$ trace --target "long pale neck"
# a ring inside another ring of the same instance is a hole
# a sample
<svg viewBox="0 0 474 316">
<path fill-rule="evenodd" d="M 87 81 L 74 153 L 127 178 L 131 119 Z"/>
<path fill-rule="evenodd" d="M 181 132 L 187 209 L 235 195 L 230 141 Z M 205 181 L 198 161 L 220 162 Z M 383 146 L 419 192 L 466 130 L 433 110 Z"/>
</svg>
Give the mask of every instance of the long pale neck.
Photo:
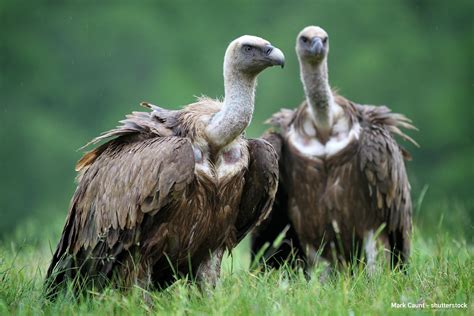
<svg viewBox="0 0 474 316">
<path fill-rule="evenodd" d="M 235 71 L 224 71 L 224 79 L 225 95 L 223 105 L 220 111 L 214 115 L 206 129 L 206 132 L 210 142 L 215 146 L 221 147 L 228 144 L 241 135 L 250 123 L 253 114 L 256 82 L 256 77 Z"/>
<path fill-rule="evenodd" d="M 301 78 L 304 88 L 307 101 L 316 126 L 320 131 L 329 130 L 331 125 L 331 107 L 333 106 L 334 100 L 328 81 L 328 75 L 327 60 L 325 59 L 319 64 L 311 64 L 304 61 L 300 61 L 300 68 Z"/>
</svg>

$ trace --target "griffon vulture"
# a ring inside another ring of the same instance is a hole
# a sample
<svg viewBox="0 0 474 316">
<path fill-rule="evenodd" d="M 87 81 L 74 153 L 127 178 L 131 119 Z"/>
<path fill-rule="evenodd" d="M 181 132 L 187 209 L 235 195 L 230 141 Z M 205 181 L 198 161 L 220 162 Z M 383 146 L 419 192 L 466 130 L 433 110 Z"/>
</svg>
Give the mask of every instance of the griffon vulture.
<svg viewBox="0 0 474 316">
<path fill-rule="evenodd" d="M 180 110 L 168 110 L 146 103 L 149 112 L 133 112 L 116 128 L 94 139 L 91 143 L 107 141 L 84 155 L 77 164 L 78 185 L 73 197 L 62 235 L 47 273 L 47 285 L 50 293 L 56 293 L 56 289 L 65 279 L 77 279 L 90 286 L 100 289 L 106 280 L 117 286 L 161 287 L 173 281 L 176 276 L 187 275 L 213 285 L 219 276 L 221 259 L 225 250 L 230 250 L 257 224 L 267 215 L 273 202 L 278 180 L 278 161 L 275 151 L 267 141 L 259 139 L 246 139 L 243 133 L 252 118 L 257 75 L 267 67 L 284 64 L 284 54 L 262 38 L 245 35 L 231 42 L 226 51 L 224 59 L 224 79 L 225 95 L 223 101 L 202 98 Z"/>
<path fill-rule="evenodd" d="M 400 114 L 392 113 L 386 106 L 372 106 L 355 104 L 332 91 L 328 82 L 327 56 L 329 51 L 329 42 L 327 33 L 319 27 L 309 26 L 302 30 L 297 37 L 296 48 L 306 100 L 295 110 L 284 109 L 273 115 L 269 122 L 275 128 L 264 136 L 275 148 L 279 156 L 280 175 L 279 186 L 273 210 L 266 221 L 253 233 L 252 250 L 254 255 L 266 244 L 271 245 L 286 226 L 287 237 L 281 246 L 269 247 L 264 256 L 270 266 L 277 267 L 292 254 L 298 259 L 302 259 L 308 271 L 318 258 L 336 264 L 365 256 L 369 271 L 373 271 L 376 252 L 379 244 L 386 249 L 392 263 L 406 262 L 409 256 L 412 225 L 412 206 L 410 196 L 410 187 L 404 163 L 408 153 L 398 145 L 394 137 L 398 135 L 416 145 L 414 141 L 402 132 L 400 128 L 414 129 L 410 120 Z"/>
</svg>

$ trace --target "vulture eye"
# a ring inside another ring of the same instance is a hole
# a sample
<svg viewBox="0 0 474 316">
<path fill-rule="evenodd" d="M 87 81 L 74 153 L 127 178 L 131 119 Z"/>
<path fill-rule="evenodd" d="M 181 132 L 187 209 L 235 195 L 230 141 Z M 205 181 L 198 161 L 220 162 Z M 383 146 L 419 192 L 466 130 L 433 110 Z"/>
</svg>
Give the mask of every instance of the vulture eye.
<svg viewBox="0 0 474 316">
<path fill-rule="evenodd" d="M 324 37 L 322 40 L 323 44 L 327 44 L 326 43 L 328 39 L 328 37 Z"/>
<path fill-rule="evenodd" d="M 251 52 L 254 48 L 253 46 L 249 45 L 245 45 L 243 46 L 244 50 L 244 51 L 249 52 Z"/>
<path fill-rule="evenodd" d="M 308 38 L 304 36 L 301 36 L 301 40 L 303 43 L 307 43 L 308 42 Z"/>
</svg>

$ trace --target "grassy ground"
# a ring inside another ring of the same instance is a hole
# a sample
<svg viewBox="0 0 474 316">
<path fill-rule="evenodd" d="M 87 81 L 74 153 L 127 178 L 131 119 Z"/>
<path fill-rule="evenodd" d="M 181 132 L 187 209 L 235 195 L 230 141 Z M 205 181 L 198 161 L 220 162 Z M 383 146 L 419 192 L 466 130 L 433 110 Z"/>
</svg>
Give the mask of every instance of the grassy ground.
<svg viewBox="0 0 474 316">
<path fill-rule="evenodd" d="M 357 271 L 353 274 L 343 270 L 323 283 L 319 281 L 320 270 L 316 269 L 311 281 L 307 282 L 301 274 L 290 277 L 284 270 L 264 273 L 248 273 L 249 258 L 246 243 L 241 244 L 224 263 L 223 276 L 219 285 L 210 295 L 202 295 L 197 288 L 182 281 L 176 283 L 165 291 L 150 293 L 154 307 L 143 303 L 143 290 L 137 288 L 125 295 L 111 289 L 103 293 L 90 293 L 88 298 L 77 302 L 67 296 L 61 297 L 54 304 L 42 300 L 41 288 L 46 267 L 52 254 L 46 236 L 40 240 L 28 239 L 21 242 L 4 242 L 0 247 L 0 315 L 17 314 L 124 314 L 129 315 L 154 313 L 159 314 L 271 315 L 326 315 L 409 314 L 460 313 L 473 315 L 472 295 L 474 288 L 474 248 L 462 238 L 453 238 L 447 233 L 439 233 L 433 236 L 424 236 L 415 229 L 412 259 L 408 274 L 381 270 L 369 278 L 364 271 Z M 431 303 L 467 303 L 468 309 L 431 309 Z M 408 303 L 424 303 L 428 307 L 424 309 L 408 309 Z M 391 303 L 407 303 L 407 308 L 397 309 L 391 307 Z"/>
</svg>

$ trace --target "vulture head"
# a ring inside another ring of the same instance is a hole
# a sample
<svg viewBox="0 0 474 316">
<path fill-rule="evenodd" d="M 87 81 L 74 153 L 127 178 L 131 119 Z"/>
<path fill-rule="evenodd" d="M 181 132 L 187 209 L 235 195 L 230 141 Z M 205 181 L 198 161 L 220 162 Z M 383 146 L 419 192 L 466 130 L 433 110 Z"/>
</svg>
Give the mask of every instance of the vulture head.
<svg viewBox="0 0 474 316">
<path fill-rule="evenodd" d="M 270 42 L 256 36 L 244 35 L 231 42 L 226 51 L 224 61 L 224 72 L 229 71 L 236 71 L 253 76 L 257 75 L 266 68 L 277 65 L 283 67 L 285 60 L 284 55 L 281 50 L 271 45 Z"/>
<path fill-rule="evenodd" d="M 315 26 L 308 26 L 301 31 L 298 35 L 296 43 L 296 50 L 298 57 L 301 61 L 305 61 L 314 64 L 318 64 L 322 62 L 326 57 L 329 51 L 329 45 L 328 34 L 322 28 Z"/>
</svg>

